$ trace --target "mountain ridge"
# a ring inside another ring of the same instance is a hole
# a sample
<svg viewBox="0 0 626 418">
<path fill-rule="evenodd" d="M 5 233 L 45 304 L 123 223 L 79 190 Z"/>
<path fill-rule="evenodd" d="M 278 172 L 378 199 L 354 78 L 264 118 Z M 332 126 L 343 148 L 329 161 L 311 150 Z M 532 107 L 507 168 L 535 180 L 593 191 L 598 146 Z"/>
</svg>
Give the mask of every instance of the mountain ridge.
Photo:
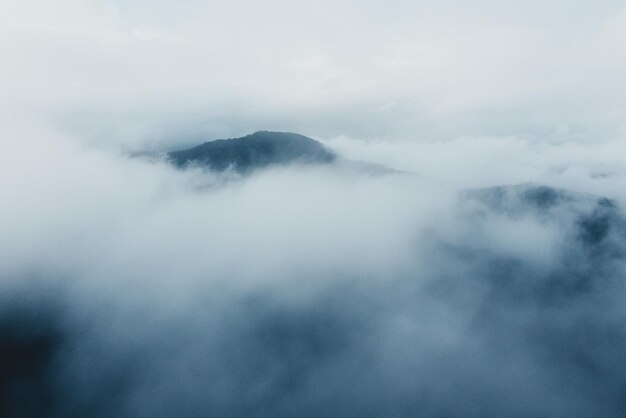
<svg viewBox="0 0 626 418">
<path fill-rule="evenodd" d="M 259 131 L 242 137 L 209 141 L 194 147 L 176 151 L 169 152 L 166 159 L 179 168 L 183 168 L 194 165 L 208 168 L 215 171 L 223 171 L 231 169 L 240 173 L 248 173 L 257 169 L 277 165 L 285 165 L 294 163 L 315 164 L 326 164 L 335 161 L 337 156 L 317 141 L 303 135 L 289 132 Z"/>
</svg>

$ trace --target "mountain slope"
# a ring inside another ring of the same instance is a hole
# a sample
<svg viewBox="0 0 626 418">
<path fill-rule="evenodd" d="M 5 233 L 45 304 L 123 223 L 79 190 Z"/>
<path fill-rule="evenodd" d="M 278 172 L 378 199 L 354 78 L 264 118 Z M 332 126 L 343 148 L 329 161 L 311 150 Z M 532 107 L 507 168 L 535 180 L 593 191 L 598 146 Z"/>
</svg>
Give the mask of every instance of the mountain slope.
<svg viewBox="0 0 626 418">
<path fill-rule="evenodd" d="M 233 169 L 241 173 L 246 173 L 257 169 L 275 165 L 284 165 L 292 163 L 319 164 L 326 164 L 334 161 L 336 156 L 317 141 L 299 134 L 282 132 L 259 131 L 253 134 L 239 138 L 218 140 L 207 142 L 192 148 L 168 153 L 168 159 L 176 166 L 182 168 L 191 165 L 198 165 L 217 171 Z"/>
</svg>

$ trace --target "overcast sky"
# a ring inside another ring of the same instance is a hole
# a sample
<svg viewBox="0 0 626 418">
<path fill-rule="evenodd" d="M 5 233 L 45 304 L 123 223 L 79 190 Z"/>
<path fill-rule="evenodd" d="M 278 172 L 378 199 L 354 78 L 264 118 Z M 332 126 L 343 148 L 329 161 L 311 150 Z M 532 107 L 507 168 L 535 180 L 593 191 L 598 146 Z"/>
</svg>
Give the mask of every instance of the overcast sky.
<svg viewBox="0 0 626 418">
<path fill-rule="evenodd" d="M 26 368 L 0 355 L 2 381 L 0 407 L 33 408 L 31 416 L 149 417 L 154 416 L 242 417 L 320 416 L 622 416 L 624 409 L 626 222 L 621 208 L 626 204 L 626 6 L 623 1 L 341 1 L 4 0 L 0 2 L 0 353 L 26 353 Z M 151 152 L 175 149 L 213 139 L 242 136 L 258 130 L 295 131 L 319 140 L 339 155 L 338 162 L 320 167 L 292 166 L 266 169 L 242 178 L 194 169 L 178 170 Z M 346 163 L 345 159 L 382 165 L 393 170 L 365 170 L 373 166 Z M 468 192 L 472 189 L 516 184 L 524 186 Z M 533 188 L 529 183 L 549 185 L 558 189 Z"/>
<path fill-rule="evenodd" d="M 2 104 L 13 111 L 25 112 L 65 130 L 74 130 L 93 140 L 138 148 L 148 144 L 165 147 L 173 143 L 244 134 L 259 129 L 291 130 L 322 138 L 344 135 L 357 138 L 429 141 L 468 136 L 521 136 L 544 140 L 601 141 L 625 136 L 626 88 L 622 82 L 626 66 L 626 5 L 620 1 L 436 1 L 248 1 L 124 1 L 66 0 L 54 1 L 5 1 L 0 7 Z"/>
</svg>

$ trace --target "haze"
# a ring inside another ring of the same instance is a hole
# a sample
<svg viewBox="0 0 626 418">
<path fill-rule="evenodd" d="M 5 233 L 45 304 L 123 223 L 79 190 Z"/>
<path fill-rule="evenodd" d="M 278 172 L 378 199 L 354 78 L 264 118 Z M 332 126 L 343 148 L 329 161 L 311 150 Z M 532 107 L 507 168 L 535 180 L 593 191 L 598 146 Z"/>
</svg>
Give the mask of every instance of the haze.
<svg viewBox="0 0 626 418">
<path fill-rule="evenodd" d="M 618 1 L 419 1 L 215 2 L 10 0 L 0 3 L 0 415 L 10 417 L 74 416 L 109 417 L 313 417 L 622 416 L 626 409 L 625 328 L 626 190 L 626 5 Z M 275 164 L 245 173 L 169 162 L 167 152 L 262 131 L 296 132 L 318 141 L 337 157 L 320 164 Z"/>
</svg>

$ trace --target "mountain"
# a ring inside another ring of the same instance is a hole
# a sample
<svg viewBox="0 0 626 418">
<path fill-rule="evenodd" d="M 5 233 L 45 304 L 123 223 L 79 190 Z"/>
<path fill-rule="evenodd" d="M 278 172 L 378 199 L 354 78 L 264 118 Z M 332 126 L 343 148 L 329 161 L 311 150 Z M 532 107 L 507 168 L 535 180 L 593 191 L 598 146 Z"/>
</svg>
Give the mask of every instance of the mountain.
<svg viewBox="0 0 626 418">
<path fill-rule="evenodd" d="M 552 303 L 575 303 L 585 296 L 592 295 L 615 280 L 621 282 L 626 258 L 626 218 L 616 202 L 608 198 L 535 184 L 521 184 L 470 190 L 465 193 L 466 215 L 462 223 L 476 234 L 455 251 L 468 259 L 476 260 L 487 271 L 483 274 L 497 289 L 499 298 L 510 298 L 520 302 L 546 306 Z M 498 225 L 496 234 L 502 233 L 504 223 L 510 226 L 501 238 L 504 245 L 488 248 L 480 245 L 489 239 L 479 231 L 494 231 L 494 225 Z M 527 253 L 506 250 L 508 244 L 523 248 L 528 243 L 540 243 L 542 238 L 551 243 L 542 250 L 537 252 L 535 245 L 526 247 Z M 549 260 L 549 268 L 544 264 Z"/>
<path fill-rule="evenodd" d="M 260 131 L 240 138 L 223 139 L 207 142 L 195 147 L 168 153 L 168 160 L 179 168 L 183 168 L 192 165 L 202 166 L 217 171 L 223 171 L 231 168 L 241 173 L 247 173 L 257 169 L 275 165 L 285 165 L 293 163 L 318 164 L 325 164 L 335 161 L 336 155 L 314 140 L 305 136 L 293 133 L 281 132 Z"/>
<path fill-rule="evenodd" d="M 626 242 L 626 221 L 615 201 L 608 198 L 535 184 L 519 184 L 511 186 L 499 186 L 483 189 L 470 190 L 465 193 L 466 197 L 480 201 L 488 207 L 492 212 L 514 219 L 530 215 L 545 222 L 557 222 L 561 224 L 571 224 L 571 228 L 576 232 L 576 238 L 589 245 L 607 242 L 612 238 L 625 242 L 615 247 L 622 247 Z"/>
</svg>

